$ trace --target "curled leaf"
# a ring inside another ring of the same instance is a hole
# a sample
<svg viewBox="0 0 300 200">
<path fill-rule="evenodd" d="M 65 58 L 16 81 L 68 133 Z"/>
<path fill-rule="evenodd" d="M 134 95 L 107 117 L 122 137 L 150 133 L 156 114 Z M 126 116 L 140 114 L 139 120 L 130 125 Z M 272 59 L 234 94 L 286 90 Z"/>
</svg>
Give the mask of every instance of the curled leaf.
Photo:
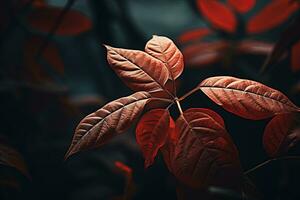
<svg viewBox="0 0 300 200">
<path fill-rule="evenodd" d="M 30 27 L 39 31 L 47 33 L 51 31 L 52 28 L 61 14 L 63 10 L 62 8 L 51 6 L 37 6 L 33 11 L 28 14 L 27 19 L 28 24 L 29 23 Z M 84 32 L 91 30 L 92 25 L 91 21 L 84 15 L 78 11 L 74 10 L 69 10 L 63 18 L 61 23 L 57 30 L 56 30 L 55 34 L 62 36 L 77 35 Z"/>
<path fill-rule="evenodd" d="M 168 79 L 169 73 L 167 68 L 164 63 L 157 59 L 149 55 L 144 52 L 136 50 L 131 50 L 118 48 L 114 48 L 109 46 L 105 46 L 107 49 L 107 59 L 110 65 L 117 74 L 125 83 L 128 87 L 135 91 L 142 91 L 155 92 L 164 90 L 164 86 Z"/>
<path fill-rule="evenodd" d="M 143 115 L 143 116 L 140 120 L 136 128 L 136 139 L 138 144 L 139 144 L 145 158 L 145 168 L 146 168 L 153 164 L 155 158 L 159 149 L 164 145 L 168 136 L 169 123 L 170 117 L 169 111 L 165 109 L 154 109 Z"/>
<path fill-rule="evenodd" d="M 170 79 L 174 79 L 174 80 L 180 76 L 183 71 L 184 67 L 183 57 L 181 52 L 180 51 L 173 42 L 173 41 L 166 37 L 154 35 L 152 39 L 148 41 L 145 48 L 145 52 L 149 54 L 163 62 L 169 70 L 170 72 Z"/>
<path fill-rule="evenodd" d="M 180 134 L 179 139 L 175 147 L 174 157 L 172 161 L 172 167 L 174 175 L 182 182 L 189 186 L 198 188 L 202 187 L 206 187 L 210 185 L 219 186 L 225 186 L 231 188 L 239 187 L 241 176 L 241 170 L 237 150 L 235 146 L 232 142 L 229 135 L 222 124 L 218 123 L 221 117 L 212 111 L 207 112 L 207 109 L 193 108 L 185 111 L 176 121 L 176 131 Z M 209 114 L 214 113 L 213 116 Z"/>
<path fill-rule="evenodd" d="M 134 121 L 141 113 L 144 107 L 150 98 L 150 94 L 146 92 L 137 92 L 132 95 L 118 99 L 107 104 L 100 109 L 93 113 L 87 116 L 80 122 L 75 131 L 71 145 L 67 153 L 66 154 L 66 158 L 77 152 L 98 147 L 105 143 L 115 136 L 122 133 L 127 130 Z"/>
<path fill-rule="evenodd" d="M 247 28 L 247 32 L 253 34 L 260 33 L 271 29 L 281 24 L 290 17 L 290 15 L 294 13 L 295 11 L 299 9 L 299 5 L 298 2 L 294 1 L 284 0 L 273 0 L 264 8 L 257 14 L 248 21 Z"/>
<path fill-rule="evenodd" d="M 291 148 L 297 144 L 300 139 L 300 118 L 299 114 L 295 113 L 291 113 L 289 114 L 284 114 L 276 116 L 269 122 L 265 129 L 263 137 L 263 144 L 265 149 L 269 156 L 274 157 L 280 156 L 281 155 L 285 153 Z"/>
<path fill-rule="evenodd" d="M 268 118 L 273 116 L 277 114 L 299 111 L 300 109 L 289 100 L 285 95 L 278 91 L 262 84 L 254 81 L 227 76 L 217 76 L 208 78 L 203 81 L 198 85 L 199 89 L 203 91 L 209 98 L 217 104 L 221 106 L 226 110 L 246 119 L 258 120 Z"/>
<path fill-rule="evenodd" d="M 197 0 L 198 9 L 200 10 L 203 16 L 209 20 L 212 24 L 214 26 L 225 31 L 232 33 L 236 31 L 237 23 L 236 17 L 232 11 L 227 5 L 216 0 Z"/>
</svg>

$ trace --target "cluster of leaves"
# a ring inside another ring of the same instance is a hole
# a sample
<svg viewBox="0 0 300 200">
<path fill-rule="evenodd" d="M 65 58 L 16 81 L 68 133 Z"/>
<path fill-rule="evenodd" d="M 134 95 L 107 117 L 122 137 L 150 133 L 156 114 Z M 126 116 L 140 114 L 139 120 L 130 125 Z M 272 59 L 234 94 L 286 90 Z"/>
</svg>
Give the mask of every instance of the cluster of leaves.
<svg viewBox="0 0 300 200">
<path fill-rule="evenodd" d="M 224 121 L 220 115 L 207 108 L 190 108 L 183 111 L 180 102 L 198 90 L 202 91 L 208 98 L 226 110 L 243 118 L 254 120 L 273 118 L 266 127 L 263 139 L 265 151 L 272 157 L 276 157 L 285 153 L 296 144 L 300 137 L 299 108 L 295 105 L 282 93 L 258 82 L 226 76 L 211 77 L 204 80 L 193 89 L 181 97 L 177 98 L 175 80 L 180 76 L 184 68 L 183 56 L 172 40 L 162 36 L 154 36 L 147 43 L 144 51 L 115 48 L 106 45 L 108 62 L 112 68 L 128 87 L 137 93 L 110 102 L 95 112 L 85 117 L 77 127 L 71 144 L 67 153 L 66 158 L 78 152 L 99 147 L 125 131 L 142 115 L 136 127 L 136 138 L 145 158 L 145 167 L 149 167 L 153 163 L 158 151 L 160 151 L 169 170 L 181 183 L 191 188 L 204 188 L 211 185 L 224 187 L 240 191 L 243 178 L 243 171 L 239 161 L 239 153 L 229 134 L 226 129 Z M 169 110 L 172 105 L 177 105 L 180 115 L 174 122 Z M 143 115 L 143 110 L 150 110 Z"/>
<path fill-rule="evenodd" d="M 245 23 L 240 16 L 252 10 L 256 4 L 256 0 L 246 0 L 242 1 L 238 0 L 227 0 L 226 3 L 218 0 L 197 0 L 196 2 L 199 13 L 201 13 L 203 17 L 207 19 L 212 28 L 200 28 L 188 31 L 184 33 L 178 38 L 178 42 L 182 45 L 183 53 L 189 66 L 196 67 L 201 67 L 218 62 L 227 58 L 231 54 L 242 55 L 246 54 L 261 55 L 268 55 L 273 51 L 274 44 L 269 42 L 258 40 L 248 39 L 256 35 L 264 33 L 277 27 L 287 21 L 292 14 L 299 10 L 299 1 L 273 0 L 261 10 L 253 16 Z M 293 45 L 291 51 L 291 69 L 294 73 L 300 70 L 299 58 L 300 46 L 297 40 Z M 216 33 L 220 35 L 221 39 L 209 42 L 205 41 L 205 37 Z M 296 32 L 292 35 L 298 35 L 295 30 L 297 26 L 294 26 L 293 30 L 288 32 L 291 37 L 291 31 Z M 276 57 L 282 58 L 283 54 Z"/>
</svg>

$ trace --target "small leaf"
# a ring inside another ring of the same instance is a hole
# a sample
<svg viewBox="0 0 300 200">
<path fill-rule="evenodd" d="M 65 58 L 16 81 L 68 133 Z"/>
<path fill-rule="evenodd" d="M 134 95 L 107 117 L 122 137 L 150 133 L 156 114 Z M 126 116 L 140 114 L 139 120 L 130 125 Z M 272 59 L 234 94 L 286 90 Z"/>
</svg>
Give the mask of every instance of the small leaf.
<svg viewBox="0 0 300 200">
<path fill-rule="evenodd" d="M 270 30 L 271 29 L 278 26 L 288 19 L 293 13 L 299 9 L 299 5 L 298 2 L 294 1 L 284 0 L 273 0 L 264 8 L 257 14 L 248 21 L 247 27 L 247 31 L 248 33 L 255 34 Z"/>
<path fill-rule="evenodd" d="M 197 29 L 196 29 L 188 31 L 185 32 L 178 37 L 178 42 L 182 44 L 183 43 L 191 42 L 195 40 L 199 40 L 204 39 L 202 38 L 212 33 L 212 31 L 210 29 L 206 28 L 199 28 Z"/>
<path fill-rule="evenodd" d="M 141 113 L 144 107 L 150 98 L 150 94 L 146 92 L 137 92 L 132 95 L 118 99 L 107 104 L 100 109 L 93 113 L 87 116 L 80 122 L 75 131 L 73 138 L 72 143 L 66 155 L 66 158 L 77 152 L 98 147 L 105 143 L 111 139 L 115 136 L 122 133 L 127 130 L 134 121 Z"/>
<path fill-rule="evenodd" d="M 300 111 L 300 109 L 295 105 L 284 95 L 280 92 L 276 90 L 254 81 L 227 76 L 217 76 L 208 78 L 201 82 L 198 87 L 213 101 L 217 104 L 221 106 L 226 110 L 246 119 L 258 120 L 268 118 L 273 116 L 276 114 L 286 113 Z"/>
<path fill-rule="evenodd" d="M 31 28 L 35 29 L 41 32 L 49 33 L 63 10 L 62 8 L 50 6 L 39 6 L 29 13 L 27 17 L 27 21 Z M 92 28 L 92 24 L 90 20 L 84 15 L 78 11 L 73 10 L 69 10 L 63 18 L 61 23 L 55 33 L 56 34 L 62 36 L 68 36 L 77 35 L 88 31 Z"/>
<path fill-rule="evenodd" d="M 237 21 L 234 14 L 230 8 L 226 5 L 216 0 L 197 0 L 197 5 L 203 16 L 207 18 L 214 26 L 225 31 L 232 33 L 236 31 L 237 23 Z"/>
<path fill-rule="evenodd" d="M 156 36 L 154 35 L 152 39 L 148 41 L 145 48 L 145 52 L 149 54 L 163 62 L 169 70 L 170 74 L 170 80 L 174 80 L 180 76 L 183 71 L 184 67 L 183 57 L 182 54 L 173 42 L 173 41 L 166 37 L 160 36 Z"/>
<path fill-rule="evenodd" d="M 154 109 L 143 115 L 143 116 L 140 120 L 136 128 L 136 139 L 143 153 L 145 160 L 145 168 L 147 168 L 151 165 L 152 165 L 159 149 L 164 145 L 168 136 L 169 123 L 170 117 L 169 111 L 165 109 Z"/>
<path fill-rule="evenodd" d="M 300 118 L 299 114 L 293 113 L 289 114 L 284 114 L 276 116 L 269 122 L 265 129 L 263 137 L 263 144 L 265 149 L 269 156 L 274 157 L 280 156 L 285 153 L 291 148 L 296 145 L 300 139 Z"/>
<path fill-rule="evenodd" d="M 19 152 L 9 145 L 5 143 L 1 138 L 0 141 L 0 165 L 2 165 L 10 167 L 15 169 L 25 176 L 30 179 L 30 176 L 26 165 L 24 160 L 22 156 Z"/>
<path fill-rule="evenodd" d="M 297 43 L 293 45 L 291 53 L 291 59 L 292 71 L 295 72 L 299 71 L 300 69 L 300 41 L 297 42 Z"/>
<path fill-rule="evenodd" d="M 245 13 L 252 9 L 256 3 L 256 0 L 227 0 L 229 4 L 233 7 L 234 7 L 234 9 L 241 13 Z"/>
<path fill-rule="evenodd" d="M 237 53 L 247 54 L 262 55 L 267 55 L 271 53 L 274 47 L 274 44 L 260 41 L 250 40 L 244 40 L 240 42 L 239 41 L 237 48 Z"/>
<path fill-rule="evenodd" d="M 207 111 L 207 109 L 193 108 L 185 111 L 176 121 L 176 132 L 181 135 L 175 147 L 174 157 L 172 161 L 172 167 L 174 175 L 185 184 L 195 188 L 206 187 L 210 185 L 219 186 L 225 186 L 229 188 L 239 187 L 241 178 L 241 171 L 237 149 L 231 140 L 229 135 L 223 126 L 219 122 L 221 117 L 212 111 Z"/>
<path fill-rule="evenodd" d="M 162 62 L 155 58 L 149 55 L 144 52 L 136 50 L 130 50 L 118 48 L 114 48 L 109 46 L 105 46 L 107 49 L 107 59 L 110 65 L 117 74 L 124 82 L 128 87 L 135 91 L 142 91 L 155 92 L 164 90 L 164 86 L 168 79 L 169 75 L 168 69 Z"/>
</svg>

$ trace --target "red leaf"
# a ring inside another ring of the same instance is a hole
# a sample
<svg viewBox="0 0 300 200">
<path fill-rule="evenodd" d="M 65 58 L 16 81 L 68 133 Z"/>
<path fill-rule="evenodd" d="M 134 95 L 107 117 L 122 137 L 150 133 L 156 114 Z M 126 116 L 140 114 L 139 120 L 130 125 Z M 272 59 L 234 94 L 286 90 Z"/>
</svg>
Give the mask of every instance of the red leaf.
<svg viewBox="0 0 300 200">
<path fill-rule="evenodd" d="M 144 52 L 136 50 L 130 50 L 118 48 L 114 48 L 106 45 L 107 51 L 107 59 L 110 65 L 117 74 L 125 83 L 128 87 L 135 91 L 145 91 L 152 92 L 163 91 L 165 90 L 164 86 L 168 79 L 169 73 L 167 67 L 160 61 L 147 54 Z"/>
<path fill-rule="evenodd" d="M 256 4 L 256 0 L 227 0 L 229 4 L 233 7 L 234 7 L 234 9 L 241 13 L 245 13 L 252 9 L 255 4 Z"/>
<path fill-rule="evenodd" d="M 32 28 L 42 32 L 46 32 L 47 34 L 51 30 L 62 11 L 62 8 L 49 6 L 39 6 L 29 13 L 27 17 L 27 20 L 29 24 Z M 73 10 L 69 10 L 63 18 L 63 19 L 60 25 L 56 31 L 55 34 L 62 36 L 75 35 L 88 31 L 92 28 L 92 24 L 90 20 L 84 15 L 78 11 Z"/>
<path fill-rule="evenodd" d="M 115 136 L 122 133 L 127 130 L 134 121 L 141 113 L 144 107 L 150 98 L 150 94 L 146 92 L 137 92 L 132 95 L 118 99 L 107 104 L 100 109 L 93 113 L 87 116 L 80 122 L 75 131 L 71 145 L 67 153 L 66 154 L 66 158 L 77 152 L 98 147 L 105 143 L 111 139 Z"/>
<path fill-rule="evenodd" d="M 291 56 L 291 60 L 292 70 L 294 72 L 296 72 L 300 70 L 300 41 L 297 42 L 297 43 L 292 46 Z"/>
<path fill-rule="evenodd" d="M 199 10 L 200 10 L 204 17 L 205 17 L 216 27 L 225 31 L 232 33 L 236 31 L 237 23 L 237 21 L 234 14 L 230 8 L 226 5 L 216 0 L 197 0 L 197 5 Z"/>
<path fill-rule="evenodd" d="M 270 43 L 268 43 L 260 41 L 250 40 L 244 40 L 240 42 L 239 41 L 237 49 L 237 53 L 249 54 L 260 55 L 267 55 L 271 53 L 274 47 L 274 44 Z"/>
<path fill-rule="evenodd" d="M 264 147 L 269 156 L 274 157 L 280 156 L 285 153 L 292 147 L 296 145 L 296 144 L 300 139 L 300 121 L 299 114 L 293 113 L 289 114 L 284 114 L 276 116 L 270 121 L 266 127 L 264 132 L 263 141 Z"/>
<path fill-rule="evenodd" d="M 156 36 L 154 35 L 152 39 L 148 41 L 145 48 L 145 52 L 162 61 L 169 70 L 170 79 L 172 80 L 178 78 L 181 74 L 183 72 L 184 66 L 183 58 L 182 54 L 173 42 L 173 41 L 166 37 L 160 36 Z"/>
<path fill-rule="evenodd" d="M 201 82 L 198 87 L 213 101 L 217 104 L 221 106 L 226 110 L 244 118 L 255 120 L 263 119 L 274 116 L 276 114 L 287 113 L 291 112 L 300 111 L 300 109 L 295 105 L 284 95 L 280 92 L 276 90 L 254 81 L 227 76 L 218 76 L 214 77 L 208 78 Z"/>
<path fill-rule="evenodd" d="M 174 157 L 172 161 L 172 167 L 174 175 L 182 182 L 191 187 L 205 187 L 209 185 L 222 186 L 233 188 L 239 187 L 241 179 L 241 171 L 237 149 L 231 140 L 223 125 L 219 124 L 221 117 L 216 113 L 207 109 L 193 108 L 184 112 L 176 121 L 176 132 L 181 135 L 175 147 Z"/>
<path fill-rule="evenodd" d="M 224 50 L 228 48 L 228 43 L 223 41 L 218 41 L 216 42 L 203 42 L 196 44 L 192 44 L 188 46 L 183 49 L 183 54 L 187 65 L 191 67 L 198 68 L 209 65 L 215 63 L 219 61 L 223 58 L 224 52 Z"/>
<path fill-rule="evenodd" d="M 24 62 L 33 79 L 37 81 L 44 81 L 48 79 L 49 79 L 49 77 L 46 72 L 47 67 L 46 66 L 48 65 L 58 73 L 61 75 L 64 73 L 64 64 L 61 58 L 59 53 L 58 48 L 55 44 L 56 43 L 49 43 L 47 47 L 43 53 L 40 59 L 42 60 L 39 60 L 36 56 L 38 48 L 39 49 L 43 42 L 43 38 L 35 37 L 33 37 L 26 41 L 24 48 Z"/>
<path fill-rule="evenodd" d="M 295 11 L 299 9 L 299 5 L 298 2 L 294 1 L 284 0 L 273 0 L 264 8 L 257 14 L 249 20 L 248 24 L 247 25 L 247 32 L 252 34 L 259 33 L 270 30 L 271 29 L 278 26 L 288 19 L 290 15 L 294 13 Z"/>
<path fill-rule="evenodd" d="M 136 128 L 136 139 L 143 153 L 145 160 L 145 169 L 152 165 L 159 149 L 164 145 L 168 136 L 168 132 L 170 121 L 170 115 L 168 110 L 164 109 L 154 109 L 144 114 L 140 120 Z"/>
<path fill-rule="evenodd" d="M 194 30 L 188 31 L 187 31 L 179 36 L 178 38 L 178 42 L 181 43 L 185 43 L 190 42 L 196 40 L 200 40 L 204 37 L 212 33 L 212 31 L 210 29 L 206 28 L 199 28 Z"/>
</svg>

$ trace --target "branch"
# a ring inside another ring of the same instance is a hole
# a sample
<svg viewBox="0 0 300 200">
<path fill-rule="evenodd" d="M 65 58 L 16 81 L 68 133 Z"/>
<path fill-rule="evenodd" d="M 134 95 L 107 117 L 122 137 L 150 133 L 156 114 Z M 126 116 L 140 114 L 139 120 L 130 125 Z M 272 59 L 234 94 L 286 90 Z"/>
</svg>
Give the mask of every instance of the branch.
<svg viewBox="0 0 300 200">
<path fill-rule="evenodd" d="M 180 101 L 184 100 L 185 98 L 189 96 L 200 89 L 199 88 L 197 85 L 197 87 L 193 89 L 178 99 Z"/>
</svg>

